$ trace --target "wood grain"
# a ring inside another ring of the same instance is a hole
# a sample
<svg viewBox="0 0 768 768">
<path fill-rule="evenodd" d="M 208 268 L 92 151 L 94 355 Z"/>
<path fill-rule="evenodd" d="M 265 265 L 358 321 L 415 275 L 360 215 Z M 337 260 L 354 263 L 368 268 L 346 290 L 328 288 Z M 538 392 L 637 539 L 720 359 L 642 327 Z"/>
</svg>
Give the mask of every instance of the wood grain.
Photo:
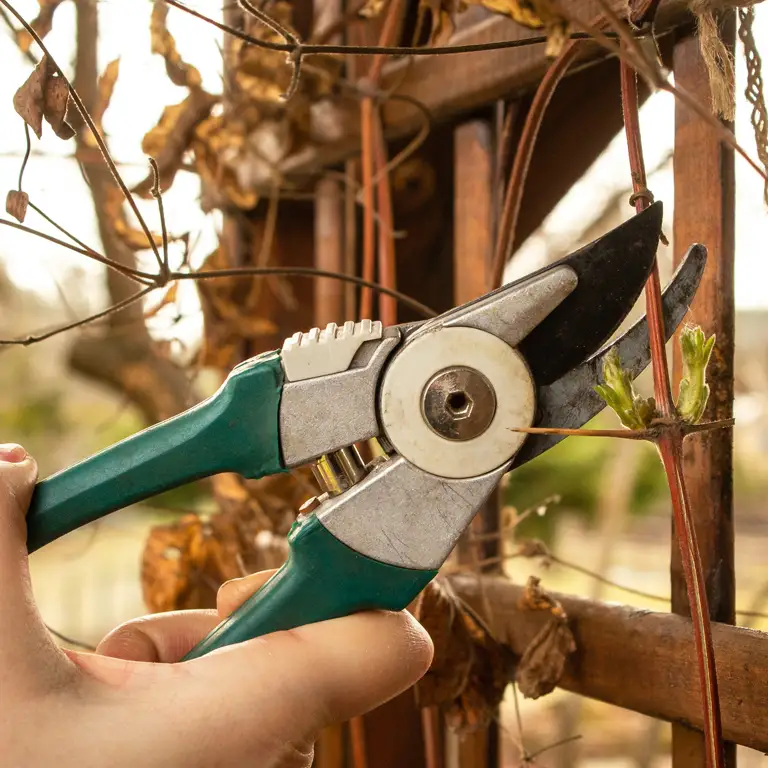
<svg viewBox="0 0 768 768">
<path fill-rule="evenodd" d="M 707 334 L 716 333 L 717 341 L 708 372 L 711 394 L 703 420 L 729 419 L 733 416 L 734 305 L 734 216 L 735 195 L 733 151 L 721 145 L 709 127 L 678 102 L 676 109 L 675 153 L 674 157 L 675 195 L 674 243 L 678 261 L 692 242 L 702 242 L 709 250 L 708 265 L 686 322 L 700 325 Z M 685 450 L 684 467 L 704 573 L 711 619 L 734 624 L 735 596 L 733 509 L 733 430 L 717 430 L 689 438 Z M 674 68 L 676 82 L 703 104 L 709 101 L 709 79 L 696 39 L 683 39 L 675 45 Z M 677 768 L 691 768 L 704 765 L 704 743 L 701 735 L 680 725 L 673 728 L 673 765 Z M 690 616 L 685 583 L 679 551 L 675 545 L 671 559 L 672 610 L 681 615 Z M 733 48 L 735 40 L 734 13 L 723 29 L 725 42 Z M 736 759 L 734 744 L 726 747 L 726 765 L 735 767 Z M 675 379 L 679 381 L 681 364 L 678 345 L 675 349 Z"/>
<path fill-rule="evenodd" d="M 384 69 L 382 88 L 421 102 L 430 113 L 434 121 L 441 122 L 486 105 L 498 98 L 510 99 L 532 90 L 547 67 L 543 45 L 523 48 L 487 51 L 446 56 L 427 56 L 390 61 Z M 286 177 L 299 177 L 318 172 L 321 167 L 338 163 L 359 152 L 360 138 L 359 124 L 352 115 L 343 120 L 341 137 L 321 146 L 308 148 L 288 159 L 281 168 Z M 450 45 L 487 43 L 503 40 L 521 40 L 536 36 L 536 32 L 517 25 L 506 17 L 495 15 L 456 33 Z M 385 134 L 389 140 L 416 132 L 422 121 L 418 108 L 399 100 L 391 99 L 383 107 Z M 686 18 L 687 3 L 683 0 L 663 0 L 657 16 L 656 34 L 660 36 L 668 32 Z M 597 0 L 568 0 L 575 14 L 584 19 L 593 19 L 601 9 Z M 586 45 L 580 66 L 605 59 L 605 52 L 597 45 Z M 626 0 L 612 0 L 612 6 L 619 11 L 626 7 Z M 641 8 L 651 3 L 645 2 L 636 7 Z"/>
<path fill-rule="evenodd" d="M 567 663 L 560 687 L 579 694 L 643 714 L 701 730 L 703 724 L 691 622 L 681 616 L 652 612 L 557 594 L 569 617 L 578 648 Z M 713 629 L 725 738 L 763 752 L 768 751 L 768 634 L 715 622 Z M 494 608 L 494 625 L 503 632 L 500 639 L 509 644 L 515 653 L 521 654 L 540 629 L 547 616 L 523 610 L 518 605 L 525 589 L 502 578 L 485 576 L 481 583 Z M 480 579 L 472 575 L 451 577 L 451 582 L 461 597 L 482 613 Z"/>
</svg>

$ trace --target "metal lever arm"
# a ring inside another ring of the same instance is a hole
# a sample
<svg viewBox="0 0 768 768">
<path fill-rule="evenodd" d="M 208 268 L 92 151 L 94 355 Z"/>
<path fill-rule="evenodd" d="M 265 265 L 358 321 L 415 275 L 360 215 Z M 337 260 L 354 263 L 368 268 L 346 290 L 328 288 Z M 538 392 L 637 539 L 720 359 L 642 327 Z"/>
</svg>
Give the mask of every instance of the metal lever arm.
<svg viewBox="0 0 768 768">
<path fill-rule="evenodd" d="M 288 561 L 261 589 L 187 654 L 185 660 L 197 658 L 219 648 L 279 631 L 372 609 L 400 610 L 406 607 L 437 574 L 437 570 L 416 570 L 383 563 L 362 555 L 338 540 L 313 515 L 295 524 L 289 536 L 291 550 Z"/>
<path fill-rule="evenodd" d="M 251 479 L 284 471 L 280 449 L 278 416 L 283 377 L 279 354 L 269 353 L 252 359 L 236 367 L 215 395 L 180 415 L 149 428 L 37 484 L 27 518 L 27 544 L 30 553 L 71 531 L 111 512 L 194 480 L 222 472 L 233 471 Z"/>
</svg>

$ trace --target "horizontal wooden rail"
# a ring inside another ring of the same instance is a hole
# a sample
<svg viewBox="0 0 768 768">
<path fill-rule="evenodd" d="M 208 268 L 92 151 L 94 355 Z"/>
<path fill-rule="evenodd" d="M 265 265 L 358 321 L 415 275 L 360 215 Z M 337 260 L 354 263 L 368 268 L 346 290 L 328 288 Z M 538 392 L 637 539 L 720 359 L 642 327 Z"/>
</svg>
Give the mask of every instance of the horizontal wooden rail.
<svg viewBox="0 0 768 768">
<path fill-rule="evenodd" d="M 499 98 L 511 98 L 532 88 L 540 79 L 548 64 L 543 45 L 524 48 L 495 50 L 445 56 L 416 57 L 392 62 L 386 67 L 382 87 L 386 91 L 394 88 L 394 93 L 421 102 L 435 121 L 442 121 L 490 103 Z M 335 164 L 355 154 L 359 149 L 360 129 L 356 111 L 344 111 L 339 127 L 342 133 L 334 142 L 309 147 L 284 161 L 280 169 L 287 176 L 301 176 L 317 172 L 320 168 Z M 516 24 L 507 17 L 496 15 L 456 33 L 450 45 L 482 44 L 503 40 L 521 40 L 542 34 Z M 417 130 L 423 118 L 418 109 L 402 100 L 392 99 L 384 107 L 385 132 L 390 139 L 401 137 Z M 675 27 L 686 17 L 687 0 L 662 0 L 657 20 L 656 33 L 660 35 Z M 569 6 L 579 18 L 594 19 L 601 9 L 597 0 L 568 0 Z M 604 59 L 605 52 L 597 45 L 585 47 L 583 63 Z M 612 0 L 613 7 L 619 11 L 626 8 L 626 0 Z"/>
<path fill-rule="evenodd" d="M 702 729 L 703 723 L 691 624 L 689 620 L 672 614 L 652 612 L 557 594 L 568 615 L 577 646 L 566 667 L 559 686 L 572 692 L 653 717 Z M 768 753 L 768 634 L 744 628 L 715 623 L 713 629 L 717 670 L 719 679 L 724 737 L 728 740 Z M 499 577 L 482 577 L 482 588 L 477 576 L 455 576 L 450 579 L 458 594 L 482 615 L 484 605 L 493 605 L 493 625 L 505 635 L 499 638 L 520 655 L 546 620 L 546 615 L 521 609 L 518 605 L 524 588 Z"/>
</svg>

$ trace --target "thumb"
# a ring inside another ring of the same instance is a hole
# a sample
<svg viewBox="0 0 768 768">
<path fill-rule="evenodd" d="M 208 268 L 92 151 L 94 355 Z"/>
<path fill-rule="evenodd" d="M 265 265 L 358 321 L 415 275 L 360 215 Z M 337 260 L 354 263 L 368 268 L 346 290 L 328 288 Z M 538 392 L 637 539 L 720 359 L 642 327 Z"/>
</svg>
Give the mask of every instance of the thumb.
<svg viewBox="0 0 768 768">
<path fill-rule="evenodd" d="M 42 670 L 45 666 L 39 656 L 40 649 L 56 650 L 33 602 L 27 558 L 25 517 L 32 495 L 37 474 L 37 464 L 20 445 L 0 443 L 0 667 L 10 675 L 25 675 L 34 670 Z"/>
<path fill-rule="evenodd" d="M 13 444 L 0 444 L 0 582 L 3 586 L 3 594 L 12 591 L 17 592 L 19 587 L 27 584 L 27 571 L 26 528 L 25 517 L 32 494 L 37 474 L 37 465 L 21 446 Z"/>
<path fill-rule="evenodd" d="M 189 664 L 197 666 L 196 676 L 207 696 L 221 699 L 221 708 L 229 713 L 228 727 L 246 738 L 253 728 L 254 711 L 267 720 L 260 728 L 289 743 L 300 743 L 328 724 L 344 721 L 374 709 L 413 685 L 428 670 L 433 654 L 432 642 L 420 624 L 407 612 L 377 612 L 362 613 L 279 632 L 241 644 L 221 649 Z"/>
</svg>

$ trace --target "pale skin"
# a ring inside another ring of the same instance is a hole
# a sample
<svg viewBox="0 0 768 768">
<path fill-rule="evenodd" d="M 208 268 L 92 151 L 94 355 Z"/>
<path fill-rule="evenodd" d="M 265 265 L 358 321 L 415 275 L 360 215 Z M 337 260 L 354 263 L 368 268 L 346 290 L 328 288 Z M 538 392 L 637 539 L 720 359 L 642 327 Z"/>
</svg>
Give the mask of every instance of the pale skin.
<svg viewBox="0 0 768 768">
<path fill-rule="evenodd" d="M 36 464 L 19 445 L 0 445 L 0 739 L 3 768 L 104 768 L 257 768 L 310 768 L 315 738 L 323 727 L 369 711 L 407 689 L 423 675 L 431 662 L 432 644 L 424 629 L 407 613 L 371 612 L 281 632 L 217 651 L 195 661 L 175 663 L 270 576 L 264 573 L 228 582 L 219 589 L 216 611 L 187 611 L 150 616 L 123 624 L 104 638 L 95 653 L 63 651 L 52 641 L 34 602 L 28 572 L 25 516 L 37 474 Z"/>
</svg>

